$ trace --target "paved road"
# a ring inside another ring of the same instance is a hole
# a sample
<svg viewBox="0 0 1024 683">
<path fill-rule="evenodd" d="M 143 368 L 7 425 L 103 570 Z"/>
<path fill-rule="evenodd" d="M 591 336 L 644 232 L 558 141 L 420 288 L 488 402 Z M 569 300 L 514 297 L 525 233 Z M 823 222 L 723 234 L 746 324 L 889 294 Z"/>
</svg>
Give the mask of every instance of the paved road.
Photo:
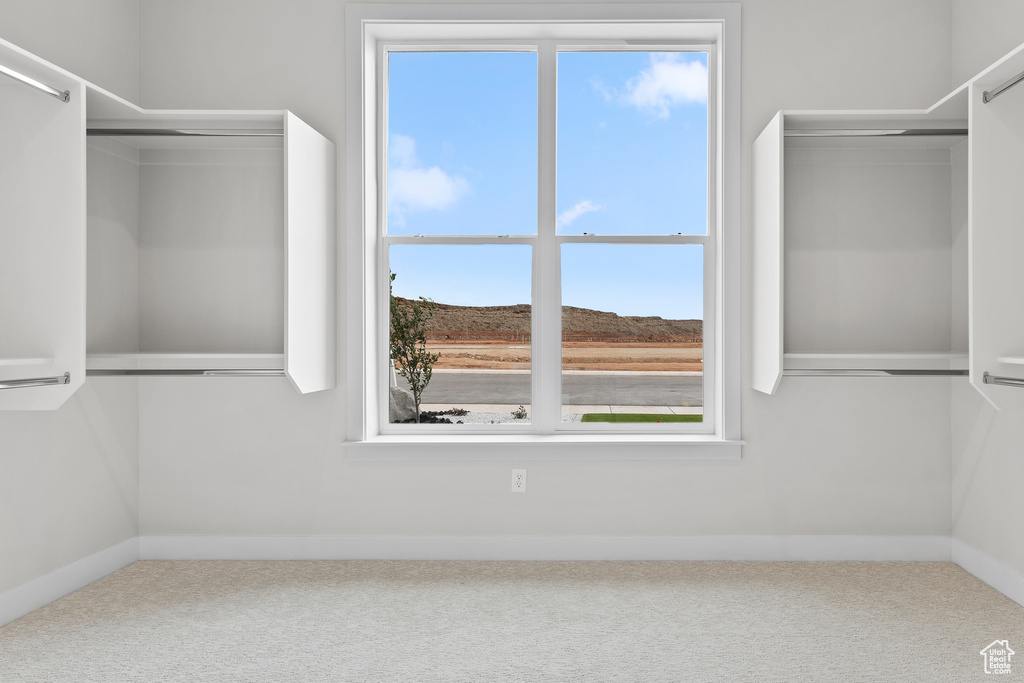
<svg viewBox="0 0 1024 683">
<path fill-rule="evenodd" d="M 701 406 L 702 402 L 702 376 L 600 375 L 568 374 L 562 377 L 563 402 L 568 405 Z M 424 404 L 530 404 L 530 374 L 478 373 L 435 373 L 422 398 Z M 398 377 L 399 385 L 407 387 L 405 379 Z"/>
</svg>

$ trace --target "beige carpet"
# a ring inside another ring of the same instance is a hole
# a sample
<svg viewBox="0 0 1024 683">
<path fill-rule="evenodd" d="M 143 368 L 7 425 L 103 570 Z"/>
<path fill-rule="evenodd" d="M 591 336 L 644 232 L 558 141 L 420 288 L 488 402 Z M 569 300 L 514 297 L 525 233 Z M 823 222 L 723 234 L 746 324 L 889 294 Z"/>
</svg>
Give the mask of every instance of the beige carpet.
<svg viewBox="0 0 1024 683">
<path fill-rule="evenodd" d="M 1024 679 L 1024 609 L 950 563 L 720 563 L 290 562 L 139 562 L 0 629 L 0 681 L 275 681 L 927 681 L 988 680 L 979 651 L 995 639 L 1007 639 L 1020 658 L 1004 681 Z"/>
</svg>

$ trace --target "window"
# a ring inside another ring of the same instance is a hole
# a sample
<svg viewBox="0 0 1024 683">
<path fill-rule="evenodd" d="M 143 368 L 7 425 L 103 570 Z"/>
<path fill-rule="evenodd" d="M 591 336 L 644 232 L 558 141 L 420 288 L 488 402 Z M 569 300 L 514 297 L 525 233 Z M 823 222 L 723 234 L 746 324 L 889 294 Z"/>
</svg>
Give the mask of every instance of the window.
<svg viewBox="0 0 1024 683">
<path fill-rule="evenodd" d="M 348 73 L 357 86 L 359 104 L 349 122 L 350 222 L 350 330 L 350 401 L 358 404 L 349 427 L 356 441 L 380 435 L 531 435 L 539 437 L 627 434 L 730 439 L 738 432 L 738 352 L 733 211 L 726 211 L 739 169 L 729 169 L 722 67 L 738 71 L 738 54 L 723 61 L 724 15 L 739 15 L 734 5 L 521 7 L 522 13 L 566 16 L 508 21 L 508 7 L 351 7 L 348 39 L 359 47 Z M 439 356 L 420 409 L 445 424 L 398 424 L 390 404 L 391 386 L 408 384 L 389 359 L 391 294 L 401 307 L 424 296 L 435 303 L 426 336 L 427 350 Z"/>
</svg>

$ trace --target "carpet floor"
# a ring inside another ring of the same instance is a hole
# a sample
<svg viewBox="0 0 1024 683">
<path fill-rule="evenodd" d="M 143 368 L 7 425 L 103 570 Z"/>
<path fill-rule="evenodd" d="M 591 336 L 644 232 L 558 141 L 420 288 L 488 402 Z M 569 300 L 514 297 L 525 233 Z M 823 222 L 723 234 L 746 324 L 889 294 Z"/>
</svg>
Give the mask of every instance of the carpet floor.
<svg viewBox="0 0 1024 683">
<path fill-rule="evenodd" d="M 998 638 L 1021 653 L 1008 679 L 1024 678 L 1024 608 L 949 563 L 538 562 L 138 562 L 0 629 L 0 682 L 45 681 L 266 681 L 270 682 L 369 681 L 757 681 L 988 681 L 980 651 Z"/>
</svg>

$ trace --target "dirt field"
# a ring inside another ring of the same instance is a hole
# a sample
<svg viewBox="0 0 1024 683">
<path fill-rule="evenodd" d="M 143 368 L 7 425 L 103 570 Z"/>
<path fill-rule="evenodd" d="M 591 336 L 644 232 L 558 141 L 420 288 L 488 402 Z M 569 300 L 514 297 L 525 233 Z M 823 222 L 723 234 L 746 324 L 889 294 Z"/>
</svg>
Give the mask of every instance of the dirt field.
<svg viewBox="0 0 1024 683">
<path fill-rule="evenodd" d="M 701 343 L 677 342 L 563 342 L 563 368 L 571 370 L 640 371 L 702 371 L 703 349 Z M 428 344 L 428 350 L 442 354 L 435 368 L 439 369 L 513 369 L 528 370 L 530 366 L 531 349 L 529 345 L 499 340 L 485 340 L 453 341 L 434 341 Z"/>
</svg>

